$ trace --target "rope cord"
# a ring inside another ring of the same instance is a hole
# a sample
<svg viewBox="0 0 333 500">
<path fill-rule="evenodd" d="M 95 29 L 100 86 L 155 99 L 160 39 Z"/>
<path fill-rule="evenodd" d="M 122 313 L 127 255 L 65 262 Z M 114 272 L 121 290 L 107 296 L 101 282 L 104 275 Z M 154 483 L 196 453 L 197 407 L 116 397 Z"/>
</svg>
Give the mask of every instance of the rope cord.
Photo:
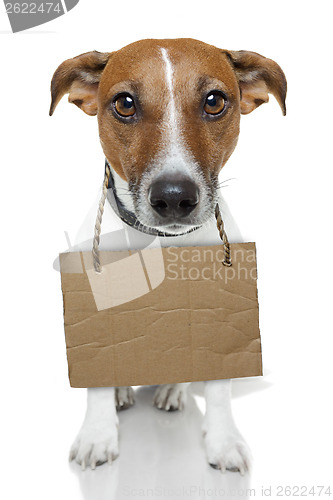
<svg viewBox="0 0 333 500">
<path fill-rule="evenodd" d="M 215 216 L 220 237 L 223 243 L 224 249 L 224 259 L 222 262 L 223 265 L 228 267 L 232 266 L 230 251 L 230 246 L 224 227 L 224 222 L 223 222 L 219 206 L 220 205 L 216 204 L 215 211 Z"/>
<path fill-rule="evenodd" d="M 93 262 L 96 273 L 101 273 L 101 269 L 99 249 L 102 219 L 104 211 L 104 207 L 107 194 L 108 185 L 110 176 L 110 169 L 107 164 L 105 171 L 105 175 L 103 184 L 102 195 L 99 203 L 97 215 L 95 224 L 93 244 L 92 252 L 93 256 Z"/>
</svg>

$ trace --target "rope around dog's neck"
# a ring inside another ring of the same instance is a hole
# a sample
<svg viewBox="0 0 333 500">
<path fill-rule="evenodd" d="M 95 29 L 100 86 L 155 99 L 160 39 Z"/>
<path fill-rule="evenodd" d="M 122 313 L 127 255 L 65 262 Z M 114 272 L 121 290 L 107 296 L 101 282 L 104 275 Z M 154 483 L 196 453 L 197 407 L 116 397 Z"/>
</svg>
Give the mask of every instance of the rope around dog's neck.
<svg viewBox="0 0 333 500">
<path fill-rule="evenodd" d="M 101 197 L 99 203 L 97 215 L 95 224 L 94 233 L 92 253 L 93 255 L 93 262 L 94 268 L 97 273 L 101 273 L 100 255 L 99 248 L 101 230 L 101 226 L 107 192 L 111 173 L 109 165 L 107 164 L 105 169 L 105 173 Z M 224 224 L 218 204 L 216 204 L 215 211 L 215 216 L 220 237 L 223 243 L 224 249 L 224 259 L 222 262 L 223 265 L 229 267 L 233 264 L 231 262 L 230 249 L 230 245 L 224 228 Z"/>
<path fill-rule="evenodd" d="M 220 237 L 223 243 L 224 251 L 224 259 L 222 262 L 223 265 L 229 267 L 232 265 L 231 260 L 230 249 L 230 245 L 224 228 L 224 224 L 219 207 L 218 203 L 217 202 L 215 209 L 215 216 Z"/>
<path fill-rule="evenodd" d="M 101 229 L 101 224 L 104 211 L 104 207 L 107 194 L 108 185 L 111 172 L 109 166 L 106 166 L 104 179 L 101 200 L 100 198 L 98 209 L 95 225 L 94 231 L 93 248 L 92 250 L 94 267 L 96 272 L 99 273 L 101 272 L 100 257 L 99 248 Z"/>
</svg>

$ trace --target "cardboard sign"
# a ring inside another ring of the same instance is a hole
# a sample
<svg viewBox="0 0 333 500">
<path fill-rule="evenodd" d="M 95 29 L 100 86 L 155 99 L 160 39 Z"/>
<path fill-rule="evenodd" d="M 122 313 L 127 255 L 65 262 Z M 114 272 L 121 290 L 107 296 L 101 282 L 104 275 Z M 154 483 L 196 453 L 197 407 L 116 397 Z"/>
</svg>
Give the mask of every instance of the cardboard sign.
<svg viewBox="0 0 333 500">
<path fill-rule="evenodd" d="M 254 243 L 231 244 L 232 267 L 222 266 L 223 250 L 222 246 L 153 248 L 138 251 L 100 252 L 102 272 L 96 274 L 91 252 L 60 253 L 61 278 L 63 295 L 65 332 L 70 383 L 72 387 L 92 387 L 160 384 L 242 377 L 262 375 L 261 346 L 259 328 L 256 270 L 256 252 Z"/>
</svg>

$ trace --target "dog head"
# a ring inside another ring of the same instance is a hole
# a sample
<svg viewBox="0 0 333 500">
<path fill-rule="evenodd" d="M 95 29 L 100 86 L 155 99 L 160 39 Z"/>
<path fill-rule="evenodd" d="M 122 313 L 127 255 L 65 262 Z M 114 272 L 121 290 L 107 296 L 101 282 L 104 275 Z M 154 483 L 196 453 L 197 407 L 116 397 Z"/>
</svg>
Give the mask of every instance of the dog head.
<svg viewBox="0 0 333 500">
<path fill-rule="evenodd" d="M 142 40 L 113 53 L 89 52 L 63 62 L 54 73 L 51 86 L 52 100 L 50 111 L 51 116 L 63 95 L 69 93 L 69 102 L 75 104 L 89 115 L 97 115 L 102 148 L 109 163 L 121 178 L 127 181 L 136 215 L 142 224 L 176 233 L 206 222 L 213 212 L 217 198 L 219 172 L 231 155 L 237 143 L 239 132 L 240 115 L 249 113 L 262 104 L 268 102 L 268 93 L 273 94 L 285 115 L 286 80 L 283 72 L 277 63 L 254 52 L 222 50 L 192 39 Z"/>
</svg>

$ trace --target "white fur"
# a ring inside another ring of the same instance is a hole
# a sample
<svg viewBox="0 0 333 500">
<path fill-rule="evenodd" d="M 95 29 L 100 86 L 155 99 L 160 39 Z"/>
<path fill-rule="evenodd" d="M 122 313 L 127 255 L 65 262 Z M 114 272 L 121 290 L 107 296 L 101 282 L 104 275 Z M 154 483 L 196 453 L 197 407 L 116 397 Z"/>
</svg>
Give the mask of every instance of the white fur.
<svg viewBox="0 0 333 500">
<path fill-rule="evenodd" d="M 114 181 L 114 185 L 117 193 L 117 195 L 122 202 L 126 209 L 132 212 L 134 211 L 134 207 L 132 197 L 129 190 L 127 182 L 118 175 L 113 169 L 112 173 Z"/>
<path fill-rule="evenodd" d="M 231 380 L 217 380 L 215 381 L 209 381 L 205 383 L 206 412 L 203 425 L 207 461 L 224 472 L 228 469 L 231 470 L 239 470 L 242 476 L 250 469 L 251 457 L 250 451 L 245 441 L 236 426 L 232 415 L 231 406 Z"/>
<path fill-rule="evenodd" d="M 115 398 L 116 406 L 118 410 L 127 408 L 133 405 L 134 403 L 134 392 L 132 388 L 133 387 L 118 387 L 116 388 L 115 389 Z"/>
<path fill-rule="evenodd" d="M 93 470 L 97 464 L 107 462 L 111 463 L 119 455 L 118 442 L 118 417 L 116 412 L 115 399 L 115 392 L 114 388 L 94 388 L 88 389 L 87 408 L 85 418 L 82 426 L 72 446 L 70 453 L 70 460 L 74 460 L 81 465 L 83 470 L 89 465 Z"/>
<path fill-rule="evenodd" d="M 160 409 L 165 409 L 166 411 L 173 410 L 182 410 L 186 404 L 187 396 L 187 388 L 189 384 L 185 383 L 180 383 L 176 384 L 168 384 L 160 385 L 156 390 L 153 400 L 155 406 Z"/>
<path fill-rule="evenodd" d="M 172 139 L 176 139 L 177 129 L 178 123 L 177 123 L 174 91 L 173 80 L 173 75 L 174 71 L 166 49 L 165 48 L 161 48 L 162 57 L 165 64 L 165 71 L 166 85 L 168 89 L 169 93 L 168 118 L 169 122 L 168 123 L 169 128 Z M 174 141 L 171 142 L 174 144 Z"/>
</svg>

